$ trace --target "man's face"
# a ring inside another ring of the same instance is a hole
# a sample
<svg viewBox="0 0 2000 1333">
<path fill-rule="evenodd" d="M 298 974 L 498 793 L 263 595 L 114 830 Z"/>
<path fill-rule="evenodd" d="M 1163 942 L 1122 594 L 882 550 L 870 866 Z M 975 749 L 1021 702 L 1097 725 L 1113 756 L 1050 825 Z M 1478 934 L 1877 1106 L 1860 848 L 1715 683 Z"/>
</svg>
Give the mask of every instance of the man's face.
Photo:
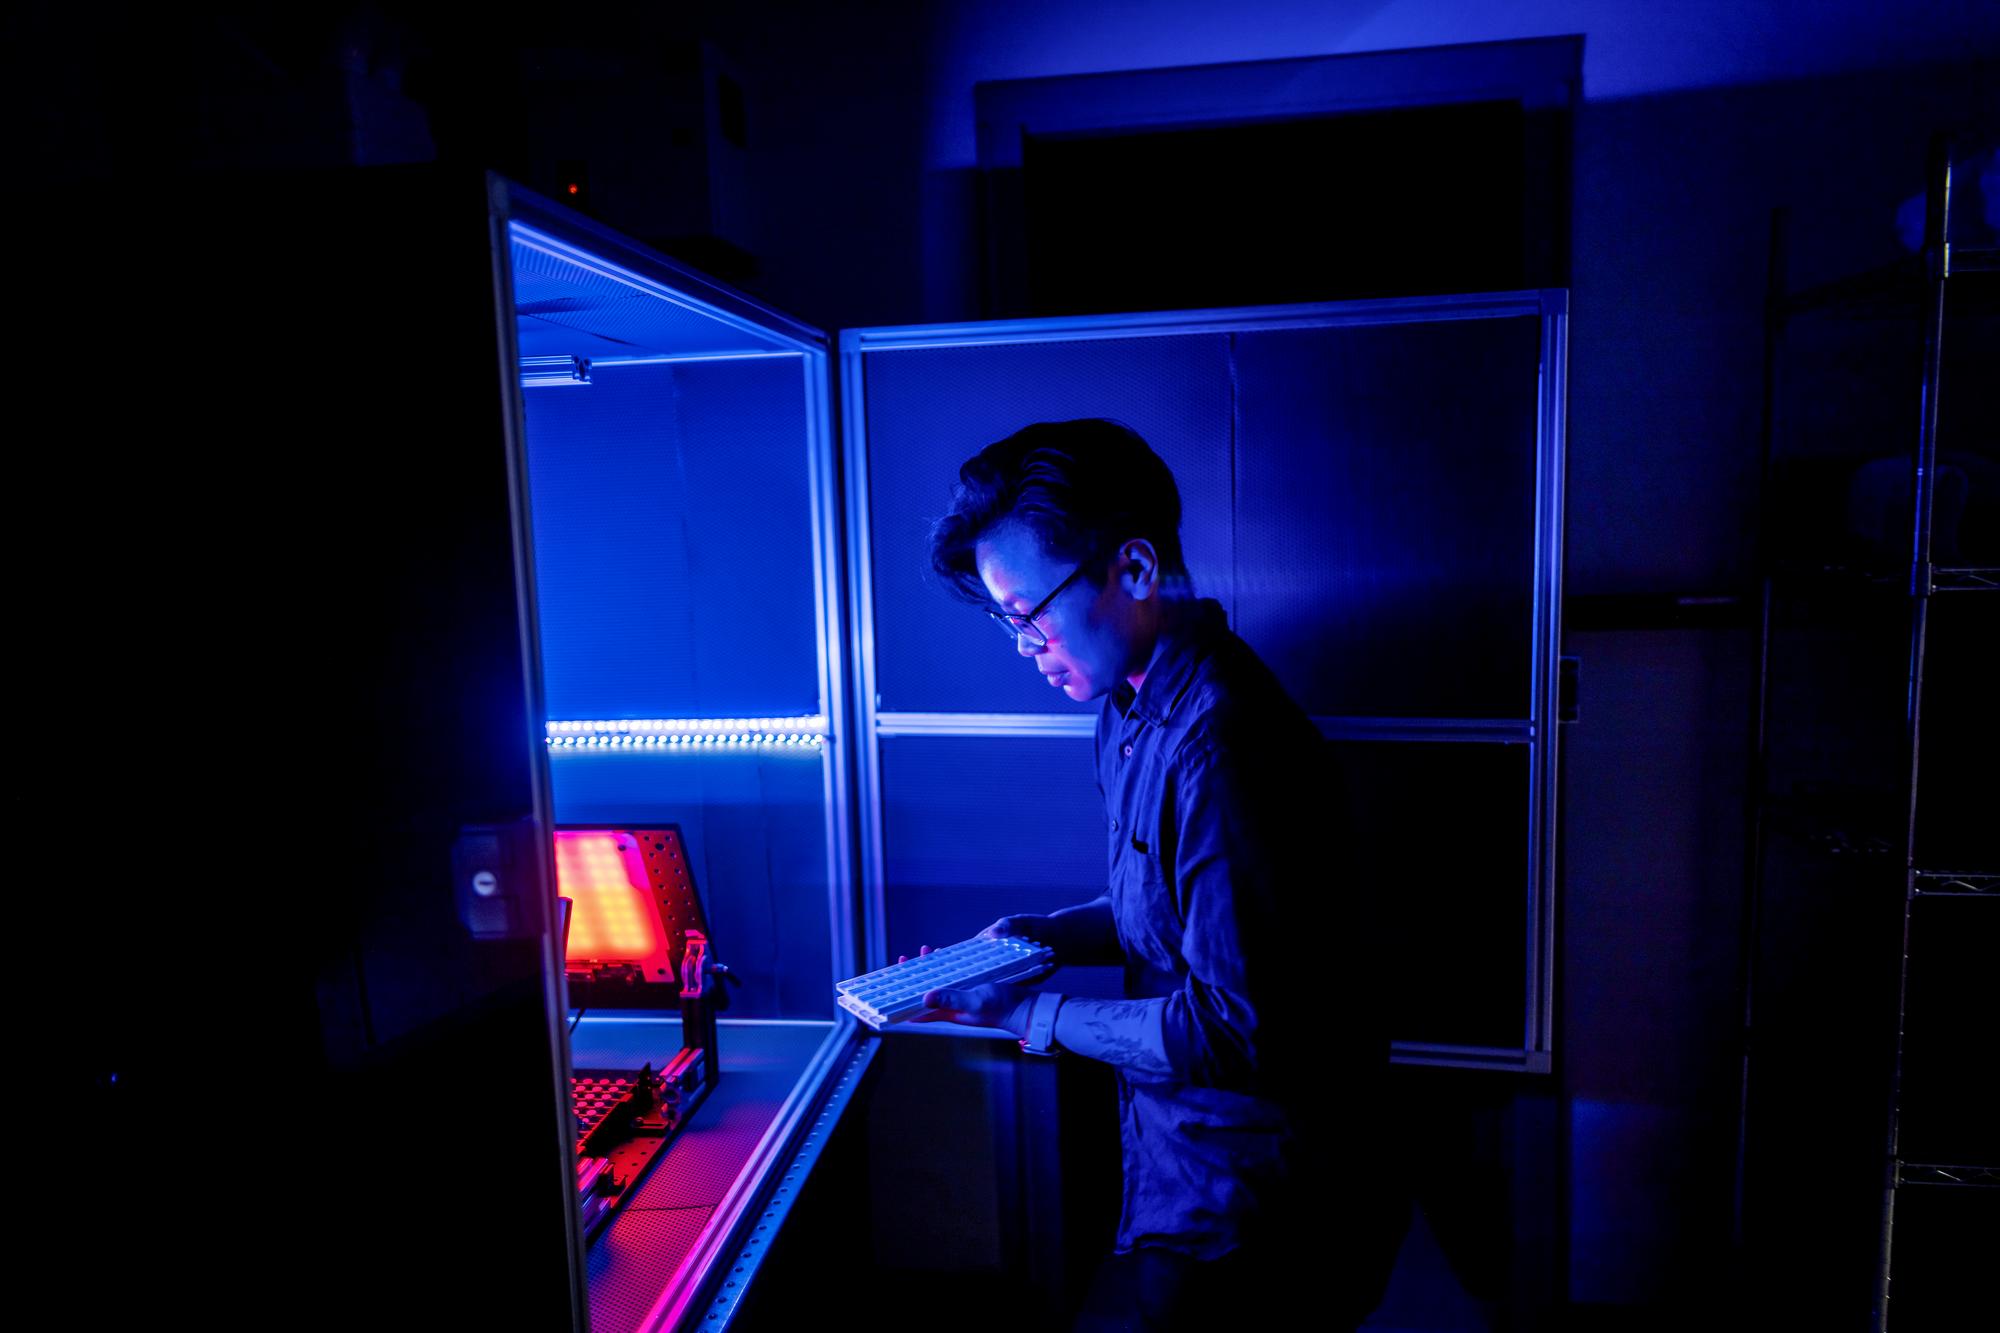
<svg viewBox="0 0 2000 1333">
<path fill-rule="evenodd" d="M 1123 598 L 1115 578 L 1102 589 L 1092 587 L 1087 579 L 1078 579 L 1056 596 L 1036 620 L 1048 642 L 1041 647 L 1017 636 L 1016 648 L 1052 686 L 1074 701 L 1083 702 L 1109 693 L 1127 673 L 1130 646 Z M 1030 612 L 1076 568 L 1072 562 L 1052 560 L 1042 552 L 1033 534 L 1017 523 L 1003 524 L 977 543 L 974 551 L 977 571 L 995 605 L 1006 612 L 1025 615 Z"/>
</svg>

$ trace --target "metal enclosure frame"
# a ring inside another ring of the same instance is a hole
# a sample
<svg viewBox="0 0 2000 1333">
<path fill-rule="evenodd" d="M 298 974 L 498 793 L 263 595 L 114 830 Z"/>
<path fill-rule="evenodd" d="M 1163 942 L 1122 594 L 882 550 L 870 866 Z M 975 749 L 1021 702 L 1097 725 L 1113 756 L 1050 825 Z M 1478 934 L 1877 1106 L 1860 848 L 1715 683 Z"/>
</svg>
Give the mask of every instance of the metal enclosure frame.
<svg viewBox="0 0 2000 1333">
<path fill-rule="evenodd" d="M 1395 1062 L 1549 1073 L 1553 1056 L 1558 688 L 1568 296 L 1561 288 L 1506 293 L 842 330 L 840 337 L 844 447 L 847 464 L 847 552 L 854 619 L 851 629 L 858 707 L 853 744 L 865 909 L 865 964 L 870 969 L 888 963 L 880 740 L 893 736 L 1086 737 L 1094 733 L 1094 715 L 1016 713 L 895 713 L 881 710 L 874 633 L 865 360 L 873 352 L 1285 330 L 1532 316 L 1540 321 L 1540 360 L 1536 404 L 1534 555 L 1529 715 L 1527 719 L 1314 718 L 1326 736 L 1348 739 L 1526 744 L 1530 747 L 1527 900 L 1521 1045 L 1503 1048 L 1396 1042 Z"/>
<path fill-rule="evenodd" d="M 839 486 L 831 421 L 828 339 L 823 333 L 637 245 L 618 234 L 517 187 L 511 187 L 511 205 L 505 217 L 511 235 L 554 249 L 591 267 L 607 271 L 660 299 L 781 346 L 786 350 L 760 354 L 632 357 L 630 364 L 688 364 L 761 355 L 799 357 L 806 410 L 809 491 L 813 517 L 814 596 L 819 707 L 827 721 L 822 766 L 828 881 L 836 886 L 847 878 L 852 862 L 847 784 L 840 780 L 846 767 L 848 695 L 843 669 L 845 629 L 839 561 Z M 855 927 L 851 905 L 837 892 L 829 908 L 836 981 L 853 974 Z"/>
<path fill-rule="evenodd" d="M 812 537 L 819 709 L 826 722 L 821 764 L 832 973 L 826 985 L 858 972 L 854 902 L 848 683 L 845 673 L 846 628 L 840 565 L 840 494 L 830 398 L 828 338 L 822 333 L 533 193 L 493 176 L 492 198 L 498 268 L 506 269 L 503 247 L 516 239 L 561 255 L 655 297 L 774 346 L 770 352 L 633 357 L 631 363 L 676 364 L 749 356 L 798 357 L 802 377 Z M 842 1072 L 856 1067 L 859 1028 L 852 1018 L 835 1010 L 831 1029 L 681 1267 L 675 1282 L 662 1291 L 640 1327 L 650 1330 L 676 1328 L 712 1299 L 730 1260 L 758 1243 L 755 1223 L 780 1192 L 780 1165 L 815 1147 L 813 1127 Z M 513 315 L 510 284 L 502 317 L 511 343 Z M 524 421 L 516 387 L 512 421 Z"/>
<path fill-rule="evenodd" d="M 546 711 L 546 685 L 542 662 L 539 600 L 531 518 L 526 416 L 519 379 L 508 186 L 490 173 L 487 179 L 487 233 L 493 282 L 497 381 L 508 395 L 501 416 L 507 462 L 520 650 L 528 692 L 526 725 L 531 739 L 542 722 L 534 713 Z M 555 1117 L 565 1165 L 574 1167 L 570 1149 L 568 1089 L 572 1071 L 567 1035 L 563 1030 L 564 964 L 556 934 L 545 930 L 541 943 L 548 1036 L 556 1056 Z M 555 825 L 553 780 L 545 748 L 532 754 L 531 790 L 538 823 L 549 836 L 537 840 L 543 890 L 542 921 L 559 921 L 553 839 Z M 588 1245 L 574 1188 L 563 1190 L 567 1205 L 564 1228 L 570 1264 L 572 1309 L 579 1324 L 587 1322 L 588 1296 L 585 1257 Z"/>
<path fill-rule="evenodd" d="M 1065 714 L 899 714 L 882 712 L 877 694 L 866 417 L 865 355 L 876 351 L 1522 317 L 1540 320 L 1533 547 L 1535 560 L 1528 718 L 1316 718 L 1330 737 L 1527 745 L 1531 748 L 1522 1043 L 1518 1049 L 1398 1045 L 1398 1061 L 1546 1071 L 1552 1048 L 1556 658 L 1558 649 L 1566 293 L 1556 290 L 1401 300 L 845 331 L 839 336 L 842 420 L 833 423 L 828 336 L 497 177 L 491 191 L 495 249 L 516 239 L 545 248 L 743 335 L 763 348 L 725 356 L 798 357 L 806 424 L 819 702 L 826 724 L 821 765 L 832 983 L 887 961 L 880 742 L 891 735 L 1087 737 L 1095 719 Z M 668 1329 L 702 1317 L 728 1319 L 741 1295 L 720 1282 L 727 1271 L 753 1272 L 797 1188 L 783 1180 L 809 1167 L 872 1052 L 852 1019 L 840 1014 L 670 1286 L 660 1292 L 641 1327 Z M 713 354 L 630 357 L 656 365 L 717 359 Z"/>
</svg>

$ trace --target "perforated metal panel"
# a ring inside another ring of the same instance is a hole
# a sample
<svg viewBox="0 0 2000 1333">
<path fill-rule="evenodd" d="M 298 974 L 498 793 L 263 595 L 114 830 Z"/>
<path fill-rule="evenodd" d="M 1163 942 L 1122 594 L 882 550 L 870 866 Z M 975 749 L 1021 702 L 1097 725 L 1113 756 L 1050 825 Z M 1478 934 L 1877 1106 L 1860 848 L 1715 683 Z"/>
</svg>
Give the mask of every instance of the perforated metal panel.
<svg viewBox="0 0 2000 1333">
<path fill-rule="evenodd" d="M 670 1282 L 716 1207 L 730 1191 L 832 1025 L 756 1025 L 724 1020 L 719 1030 L 723 1075 L 711 1094 L 590 1249 L 589 1288 L 593 1330 L 635 1328 Z M 575 1064 L 632 1068 L 661 1049 L 679 1049 L 679 1023 L 585 1018 L 572 1040 Z"/>
<path fill-rule="evenodd" d="M 717 1038 L 723 1049 L 723 1077 L 672 1147 L 667 1160 L 648 1177 L 629 1206 L 654 1209 L 720 1204 L 764 1133 L 769 1127 L 829 1028 L 817 1026 L 775 1027 L 724 1025 Z"/>
<path fill-rule="evenodd" d="M 727 324 L 612 272 L 596 259 L 552 253 L 540 237 L 516 227 L 512 250 L 519 343 L 523 355 L 573 353 L 585 339 L 590 346 L 626 356 L 639 352 L 674 354 L 768 351 L 772 342 Z"/>
<path fill-rule="evenodd" d="M 1106 416 L 1138 429 L 1173 470 L 1183 495 L 1183 545 L 1198 588 L 1228 605 L 1231 600 L 1229 506 L 1230 387 L 1223 339 L 1214 335 L 936 348 L 869 353 L 865 359 L 870 534 L 878 692 L 884 711 L 1081 711 L 1033 675 L 977 611 L 954 602 L 930 574 L 928 527 L 948 507 L 960 465 L 981 448 L 1035 422 Z"/>
<path fill-rule="evenodd" d="M 639 1328 L 660 1294 L 671 1281 L 714 1211 L 712 1205 L 671 1209 L 627 1209 L 591 1248 L 587 1264 L 592 1333 L 620 1333 Z"/>
</svg>

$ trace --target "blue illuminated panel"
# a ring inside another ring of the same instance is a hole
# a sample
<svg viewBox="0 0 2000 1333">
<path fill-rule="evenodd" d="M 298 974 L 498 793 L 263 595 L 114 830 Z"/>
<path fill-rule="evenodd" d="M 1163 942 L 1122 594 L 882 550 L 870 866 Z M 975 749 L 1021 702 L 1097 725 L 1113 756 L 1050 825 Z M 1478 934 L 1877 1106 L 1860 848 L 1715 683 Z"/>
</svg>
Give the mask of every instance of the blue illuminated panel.
<svg viewBox="0 0 2000 1333">
<path fill-rule="evenodd" d="M 1050 912 L 1089 901 L 1107 890 L 1107 836 L 1090 738 L 886 737 L 881 744 L 888 956 L 966 939 L 1004 914 Z M 1116 969 L 1090 968 L 1064 970 L 1061 988 L 1068 994 L 1120 995 Z"/>
<path fill-rule="evenodd" d="M 731 987 L 729 1018 L 833 1018 L 833 999 L 822 763 L 793 754 L 745 752 L 664 757 L 631 751 L 553 751 L 549 757 L 557 823 L 628 828 L 668 822 L 679 825 L 719 960 L 731 966 L 742 985 Z"/>
<path fill-rule="evenodd" d="M 752 749 L 818 758 L 824 749 L 829 724 L 824 716 L 781 718 L 551 720 L 545 724 L 545 745 L 552 750 L 638 750 L 673 755 L 699 754 Z"/>
<path fill-rule="evenodd" d="M 1034 422 L 1092 416 L 1118 419 L 1138 430 L 1173 469 L 1184 498 L 1183 545 L 1199 591 L 1231 604 L 1229 527 L 1231 394 L 1224 337 L 1189 336 L 914 349 L 868 353 L 865 359 L 868 463 L 877 682 L 883 711 L 1088 712 L 1050 689 L 1011 652 L 978 611 L 954 602 L 930 574 L 927 537 L 930 522 L 947 508 L 959 465 L 982 447 Z"/>
<path fill-rule="evenodd" d="M 1523 317 L 1285 330 L 1238 335 L 1232 348 L 1239 398 L 1236 517 L 1239 600 L 1235 627 L 1265 657 L 1307 713 L 1323 716 L 1526 718 L 1531 717 L 1532 613 L 1537 572 L 1535 529 L 1538 319 Z"/>
<path fill-rule="evenodd" d="M 803 368 L 795 357 L 672 365 L 596 366 L 589 387 L 525 393 L 539 600 L 549 716 L 578 718 L 812 715 L 820 711 Z"/>
<path fill-rule="evenodd" d="M 1032 421 L 1106 415 L 1133 425 L 1153 443 L 1179 479 L 1194 578 L 1347 753 L 1358 828 L 1422 873 L 1358 889 L 1390 899 L 1371 938 L 1396 975 L 1388 999 L 1399 1060 L 1546 1071 L 1552 1035 L 1554 756 L 1550 740 L 1559 587 L 1566 294 L 1549 291 L 849 331 L 842 336 L 849 437 L 867 467 L 854 498 L 866 516 L 860 666 L 875 742 L 860 753 L 861 781 L 882 812 L 862 854 L 880 916 L 868 948 L 883 957 L 1002 911 L 1022 889 L 997 870 L 975 870 L 979 846 L 939 843 L 936 828 L 970 829 L 984 807 L 1007 829 L 1074 817 L 1037 804 L 1063 744 L 1085 745 L 1091 709 L 1055 697 L 930 575 L 926 536 L 966 455 Z M 1049 844 L 1053 883 L 1102 886 L 1105 868 L 1067 860 L 1074 845 L 1058 832 Z M 1091 788 L 1069 794 L 1095 817 L 1102 803 Z M 925 779 L 919 755 L 951 752 Z M 1052 739 L 1074 720 L 1075 742 Z"/>
</svg>

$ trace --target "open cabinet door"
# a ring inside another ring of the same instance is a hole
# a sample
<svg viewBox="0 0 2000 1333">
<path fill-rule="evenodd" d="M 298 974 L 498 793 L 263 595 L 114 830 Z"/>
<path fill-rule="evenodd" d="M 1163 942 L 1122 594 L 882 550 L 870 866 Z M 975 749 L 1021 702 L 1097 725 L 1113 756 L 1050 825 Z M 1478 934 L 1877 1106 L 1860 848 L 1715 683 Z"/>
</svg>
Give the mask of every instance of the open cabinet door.
<svg viewBox="0 0 2000 1333">
<path fill-rule="evenodd" d="M 1326 940 L 1328 966 L 1364 952 L 1382 957 L 1397 1061 L 1546 1072 L 1551 1054 L 1555 754 L 1566 294 L 1554 291 L 844 332 L 841 347 L 860 700 L 856 729 L 872 966 L 915 941 L 961 939 L 1006 912 L 1050 912 L 1103 891 L 1103 832 L 1090 743 L 1096 710 L 1059 700 L 996 643 L 988 626 L 934 588 L 925 546 L 929 518 L 944 510 L 962 460 L 1032 421 L 1109 416 L 1138 429 L 1174 471 L 1183 496 L 1183 538 L 1198 593 L 1215 598 L 1340 751 L 1357 827 L 1373 831 L 1373 882 L 1314 886 L 1309 891 L 1368 896 L 1380 923 L 1376 937 Z M 998 809 L 1037 834 L 1031 877 L 979 835 Z M 1064 976 L 1068 994 L 1117 994 L 1117 976 Z"/>
<path fill-rule="evenodd" d="M 525 367 L 520 394 L 554 811 L 559 825 L 614 831 L 668 829 L 705 923 L 711 956 L 729 969 L 712 987 L 722 1007 L 711 1032 L 721 1076 L 654 1164 L 631 1177 L 585 1258 L 591 1326 L 599 1332 L 721 1325 L 735 1308 L 875 1050 L 834 1006 L 834 983 L 857 972 L 858 902 L 851 865 L 847 724 L 849 712 L 835 452 L 830 417 L 827 337 L 561 207 L 507 186 L 505 213 L 512 328 Z M 624 988 L 597 980 L 576 987 L 588 1009 L 567 1039 L 573 1069 L 658 1069 L 688 1042 L 670 976 L 641 975 Z M 571 954 L 569 977 L 582 977 L 591 960 Z"/>
</svg>

